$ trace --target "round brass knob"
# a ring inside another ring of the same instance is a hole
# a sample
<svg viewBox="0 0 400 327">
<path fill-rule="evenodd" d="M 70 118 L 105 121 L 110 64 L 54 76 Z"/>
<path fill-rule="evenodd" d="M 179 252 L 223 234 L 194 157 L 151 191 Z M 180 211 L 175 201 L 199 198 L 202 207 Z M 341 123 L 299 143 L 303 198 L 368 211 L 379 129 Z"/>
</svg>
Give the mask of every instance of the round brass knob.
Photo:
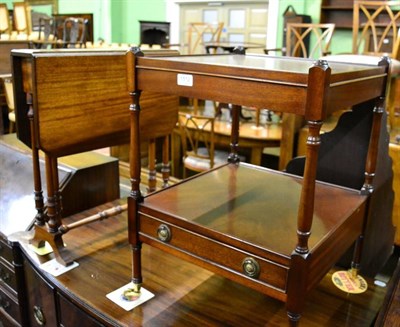
<svg viewBox="0 0 400 327">
<path fill-rule="evenodd" d="M 7 309 L 10 305 L 6 298 L 3 298 L 0 294 L 0 308 Z"/>
<path fill-rule="evenodd" d="M 169 242 L 172 236 L 171 232 L 168 226 L 164 224 L 162 224 L 158 227 L 157 231 L 157 235 L 159 240 L 163 242 Z"/>
<path fill-rule="evenodd" d="M 34 306 L 33 309 L 34 317 L 37 323 L 41 326 L 45 325 L 46 321 L 44 314 L 42 310 L 39 306 Z"/>
<path fill-rule="evenodd" d="M 10 274 L 5 271 L 4 269 L 0 268 L 0 280 L 4 281 L 5 282 L 9 282 L 11 278 L 10 279 Z"/>
<path fill-rule="evenodd" d="M 248 257 L 244 259 L 242 263 L 242 268 L 245 275 L 249 277 L 256 278 L 259 276 L 260 271 L 260 267 L 258 263 L 254 258 Z"/>
</svg>

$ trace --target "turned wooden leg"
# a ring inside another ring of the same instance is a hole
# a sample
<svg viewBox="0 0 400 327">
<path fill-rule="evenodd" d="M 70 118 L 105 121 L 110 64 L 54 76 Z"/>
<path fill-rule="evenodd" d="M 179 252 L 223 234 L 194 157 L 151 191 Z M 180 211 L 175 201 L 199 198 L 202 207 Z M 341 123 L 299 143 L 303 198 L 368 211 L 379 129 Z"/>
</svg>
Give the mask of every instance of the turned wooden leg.
<svg viewBox="0 0 400 327">
<path fill-rule="evenodd" d="M 47 189 L 47 225 L 35 225 L 35 232 L 33 237 L 30 241 L 31 244 L 37 247 L 43 247 L 46 241 L 50 245 L 54 253 L 56 259 L 61 265 L 67 266 L 74 262 L 73 261 L 65 247 L 62 237 L 62 232 L 58 229 L 62 226 L 61 215 L 61 203 L 58 186 L 59 184 L 58 177 L 57 158 L 45 154 Z"/>
<path fill-rule="evenodd" d="M 289 326 L 298 326 L 300 318 L 305 306 L 307 295 L 307 288 L 308 278 L 310 263 L 311 256 L 309 252 L 305 253 L 299 253 L 297 249 L 291 254 L 291 267 L 288 275 L 286 308 L 289 321 Z"/>
<path fill-rule="evenodd" d="M 130 112 L 130 128 L 131 132 L 130 137 L 130 171 L 131 191 L 128 200 L 128 236 L 132 251 L 132 271 L 133 293 L 135 293 L 139 296 L 142 283 L 141 260 L 141 243 L 139 237 L 139 205 L 143 200 L 140 189 L 140 175 L 141 171 L 140 146 L 141 141 L 140 138 L 140 99 L 141 91 L 137 90 L 133 75 L 128 75 L 128 85 L 131 89 L 130 95 L 132 100 L 132 102 L 129 108 Z M 140 49 L 134 49 L 127 54 L 127 63 L 128 71 L 135 63 L 135 55 L 139 55 L 142 53 L 133 53 Z"/>
<path fill-rule="evenodd" d="M 163 156 L 161 174 L 162 172 L 162 177 L 163 181 L 162 188 L 168 187 L 169 185 L 169 180 L 171 168 L 170 167 L 169 152 L 170 144 L 169 137 L 168 135 L 164 137 L 163 146 Z"/>
<path fill-rule="evenodd" d="M 301 317 L 301 315 L 299 314 L 292 313 L 288 311 L 287 313 L 289 320 L 289 326 L 294 327 L 298 326 L 299 325 L 299 321 Z"/>
<path fill-rule="evenodd" d="M 39 159 L 39 152 L 36 146 L 36 141 L 34 121 L 34 113 L 32 103 L 32 94 L 28 93 L 26 97 L 27 104 L 29 109 L 27 114 L 30 124 L 30 133 L 31 141 L 32 157 L 33 171 L 34 187 L 34 191 L 35 207 L 37 211 L 35 218 L 35 226 L 45 226 L 47 219 L 45 212 L 43 193 L 42 188 L 40 168 Z M 44 242 L 41 242 L 36 245 L 40 247 L 44 246 Z"/>
</svg>

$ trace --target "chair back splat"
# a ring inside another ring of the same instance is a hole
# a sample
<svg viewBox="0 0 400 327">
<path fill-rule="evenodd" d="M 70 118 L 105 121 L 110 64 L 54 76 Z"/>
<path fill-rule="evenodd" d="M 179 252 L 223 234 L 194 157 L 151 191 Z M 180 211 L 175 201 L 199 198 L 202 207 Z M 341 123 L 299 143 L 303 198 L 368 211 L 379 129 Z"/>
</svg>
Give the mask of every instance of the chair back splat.
<svg viewBox="0 0 400 327">
<path fill-rule="evenodd" d="M 197 115 L 193 115 L 186 113 L 179 113 L 179 117 L 178 119 L 180 130 L 183 154 L 183 162 L 184 170 L 183 177 L 186 178 L 186 169 L 197 172 L 205 171 L 222 164 L 226 164 L 229 153 L 227 152 L 215 149 L 214 130 L 215 117 Z"/>
<path fill-rule="evenodd" d="M 335 24 L 323 24 L 289 23 L 287 25 L 286 55 L 289 56 L 309 58 L 318 58 L 329 53 L 330 46 L 335 27 Z M 308 50 L 305 41 L 310 36 L 315 37 L 315 42 L 312 47 Z"/>
<path fill-rule="evenodd" d="M 73 48 L 78 47 L 76 46 L 82 47 L 86 47 L 86 28 L 88 21 L 87 19 L 70 17 L 64 21 L 63 30 L 63 47 L 68 48 L 68 47 Z"/>
<path fill-rule="evenodd" d="M 10 38 L 11 32 L 11 27 L 8 10 L 7 6 L 8 5 L 4 3 L 0 3 L 0 39 L 7 38 L 5 39 Z M 5 37 L 1 36 L 3 35 L 7 37 Z"/>
<path fill-rule="evenodd" d="M 335 24 L 292 23 L 288 23 L 286 26 L 286 47 L 281 49 L 263 50 L 267 54 L 273 50 L 278 50 L 282 52 L 282 55 L 294 57 L 313 58 L 317 59 L 322 56 L 327 55 L 330 51 L 331 40 L 335 29 Z M 295 135 L 304 124 L 304 118 L 288 113 L 282 113 L 282 135 L 280 147 L 279 166 L 279 170 L 284 170 L 287 164 L 293 157 L 295 148 L 294 143 L 296 138 Z M 315 43 L 310 50 L 307 44 L 307 40 L 310 39 L 310 36 L 314 36 L 311 39 L 315 39 Z"/>
<path fill-rule="evenodd" d="M 399 59 L 399 42 L 400 10 L 400 1 L 354 1 L 353 20 L 353 43 L 352 54 L 366 54 L 375 56 L 384 54 L 394 59 Z"/>
<path fill-rule="evenodd" d="M 223 22 L 215 23 L 193 22 L 189 23 L 188 32 L 188 53 L 191 54 L 201 53 L 205 53 L 205 49 L 203 43 L 206 42 L 219 42 L 221 34 L 224 24 Z"/>
</svg>

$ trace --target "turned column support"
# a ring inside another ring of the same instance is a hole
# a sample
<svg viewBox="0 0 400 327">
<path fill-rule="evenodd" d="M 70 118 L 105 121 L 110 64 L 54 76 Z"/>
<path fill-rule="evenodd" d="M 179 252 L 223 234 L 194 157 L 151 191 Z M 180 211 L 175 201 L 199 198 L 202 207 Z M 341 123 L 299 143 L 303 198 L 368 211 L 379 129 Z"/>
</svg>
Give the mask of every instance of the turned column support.
<svg viewBox="0 0 400 327">
<path fill-rule="evenodd" d="M 26 101 L 28 106 L 28 111 L 27 116 L 29 120 L 30 126 L 31 145 L 32 155 L 33 171 L 34 187 L 34 191 L 35 207 L 37 211 L 35 218 L 35 226 L 45 226 L 47 219 L 47 217 L 45 213 L 44 200 L 42 188 L 40 168 L 39 161 L 39 152 L 36 146 L 36 140 L 34 122 L 34 113 L 31 93 L 27 93 L 26 97 Z M 44 246 L 44 244 L 41 244 L 37 246 Z"/>
<path fill-rule="evenodd" d="M 131 132 L 130 139 L 130 171 L 131 191 L 128 200 L 128 222 L 129 240 L 132 250 L 132 277 L 133 287 L 132 292 L 139 295 L 142 283 L 141 260 L 141 243 L 139 239 L 139 218 L 138 209 L 139 203 L 143 201 L 143 197 L 140 190 L 141 157 L 140 144 L 140 100 L 141 92 L 137 87 L 137 83 L 135 71 L 137 56 L 144 56 L 139 48 L 133 47 L 127 54 L 127 77 L 128 87 L 132 101 L 129 107 L 130 113 L 130 128 Z"/>
</svg>

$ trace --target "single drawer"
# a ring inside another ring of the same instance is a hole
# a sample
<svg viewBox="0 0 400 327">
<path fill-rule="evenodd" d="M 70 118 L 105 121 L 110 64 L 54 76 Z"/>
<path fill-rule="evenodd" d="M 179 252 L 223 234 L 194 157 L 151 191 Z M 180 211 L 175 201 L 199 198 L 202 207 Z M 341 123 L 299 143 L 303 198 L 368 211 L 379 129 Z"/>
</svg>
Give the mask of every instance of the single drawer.
<svg viewBox="0 0 400 327">
<path fill-rule="evenodd" d="M 172 224 L 166 223 L 156 218 L 141 213 L 140 216 L 140 235 L 160 242 L 172 248 L 183 252 L 212 265 L 235 274 L 239 278 L 250 278 L 267 287 L 271 287 L 285 293 L 288 268 L 265 258 L 260 257 L 215 240 L 193 232 Z"/>
<path fill-rule="evenodd" d="M 14 271 L 8 267 L 9 266 L 0 261 L 0 281 L 1 281 L 7 285 L 13 290 L 15 291 L 17 290 L 17 286 L 16 277 Z"/>
<path fill-rule="evenodd" d="M 104 326 L 75 305 L 69 301 L 63 296 L 59 295 L 58 297 L 60 306 L 60 324 L 64 326 L 78 326 L 93 327 L 97 327 Z"/>
<path fill-rule="evenodd" d="M 0 317 L 2 312 L 3 313 L 7 314 L 4 316 L 10 316 L 11 318 L 19 323 L 21 323 L 21 318 L 18 304 L 17 299 L 15 299 L 4 290 L 0 287 Z"/>
<path fill-rule="evenodd" d="M 13 255 L 11 246 L 7 243 L 4 239 L 0 238 L 0 257 L 1 257 L 5 260 L 11 264 L 12 264 L 13 260 Z"/>
</svg>

